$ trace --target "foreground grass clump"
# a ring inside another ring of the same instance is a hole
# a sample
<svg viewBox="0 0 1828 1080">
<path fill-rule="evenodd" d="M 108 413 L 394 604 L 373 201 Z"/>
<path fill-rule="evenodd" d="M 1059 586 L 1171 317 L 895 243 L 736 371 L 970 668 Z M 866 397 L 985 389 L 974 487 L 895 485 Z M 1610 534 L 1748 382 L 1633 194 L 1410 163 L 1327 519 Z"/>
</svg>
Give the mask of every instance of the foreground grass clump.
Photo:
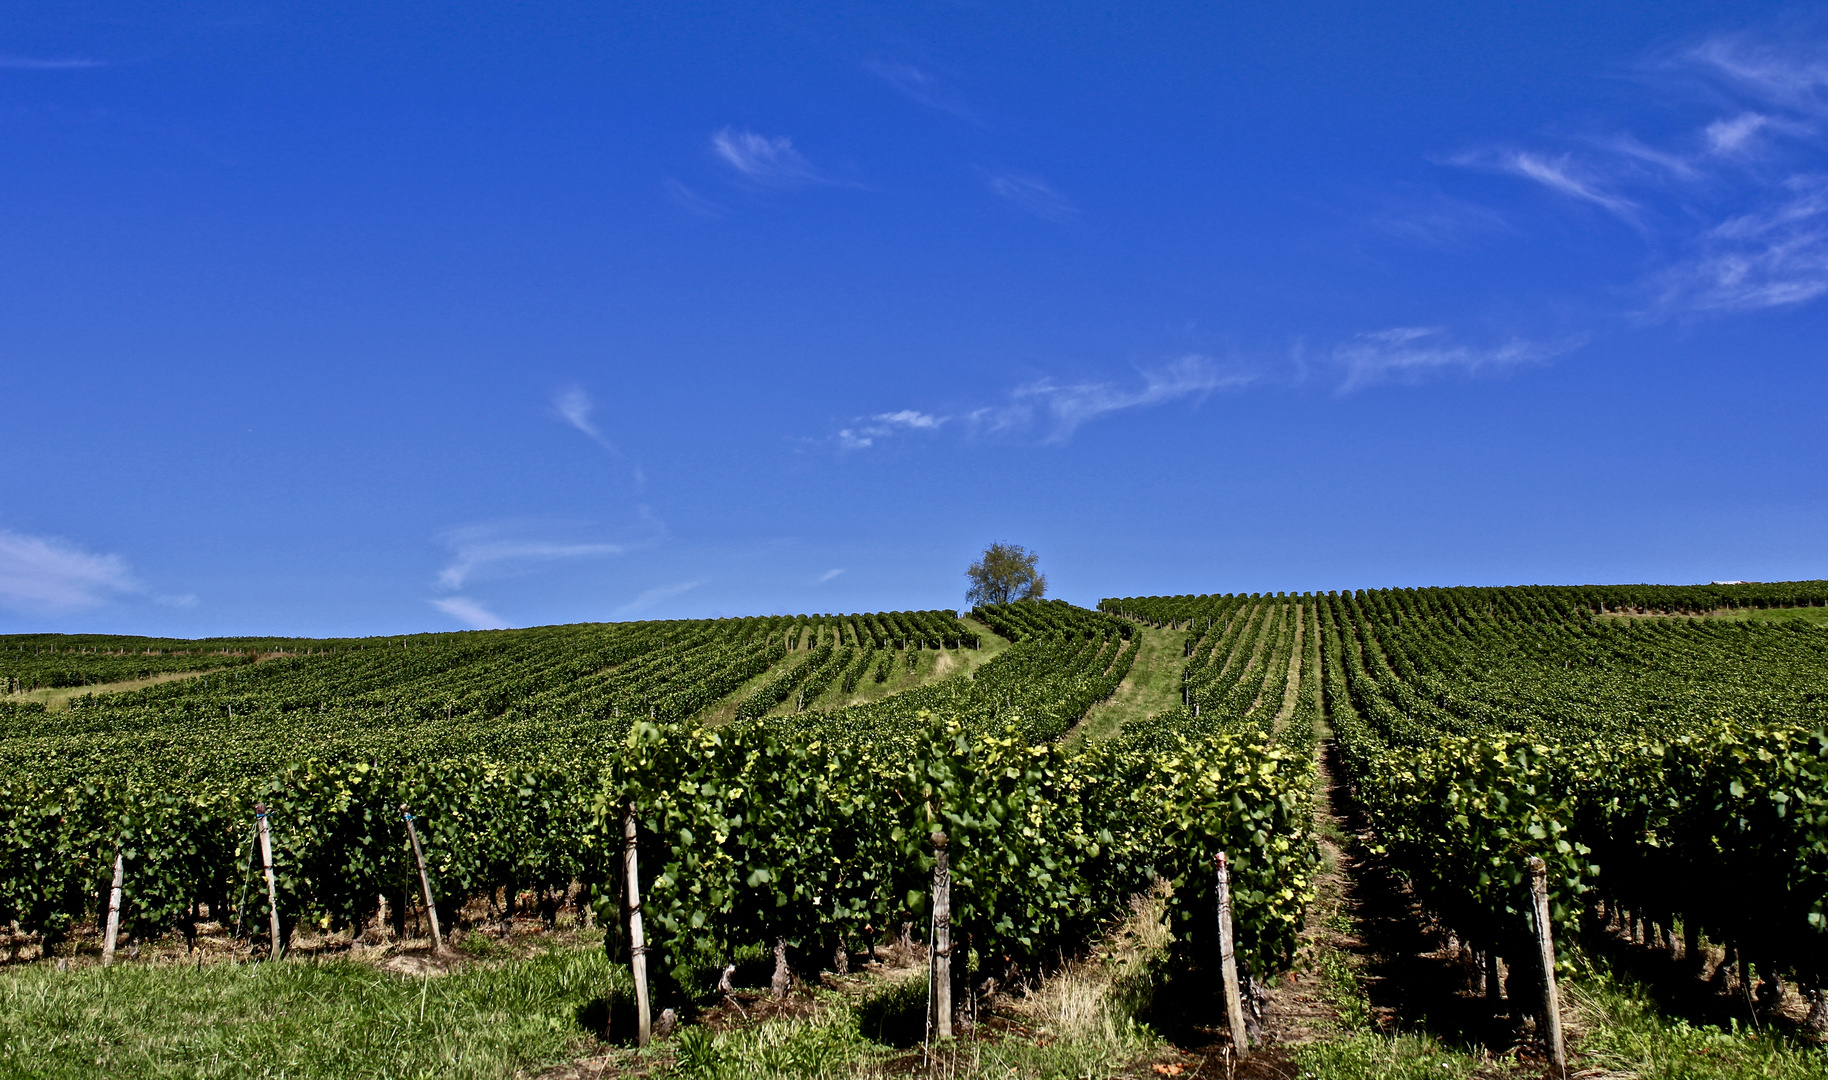
<svg viewBox="0 0 1828 1080">
<path fill-rule="evenodd" d="M 1046 1078 L 1101 1077 L 1131 1070 L 1166 1049 L 1163 1041 L 1135 1016 L 1151 1003 L 1169 940 L 1165 919 L 1167 892 L 1160 887 L 1133 900 L 1129 916 L 1104 939 L 1092 957 L 1068 965 L 1021 993 L 1004 997 L 982 1019 L 957 1037 L 923 1048 L 929 984 L 923 972 L 885 978 L 860 996 L 817 990 L 818 1006 L 807 1015 L 719 1031 L 688 1025 L 672 1042 L 675 1075 L 701 1080 L 754 1080 L 759 1077 L 869 1078 L 905 1075 L 913 1070 L 960 1080 L 1042 1080 Z"/>
<path fill-rule="evenodd" d="M 1049 1023 L 1040 1029 L 1019 1030 L 996 1024 L 923 1049 L 918 1042 L 924 1016 L 926 981 L 917 978 L 858 1003 L 827 995 L 812 1015 L 719 1032 L 699 1027 L 686 1027 L 673 1042 L 675 1074 L 695 1080 L 753 1080 L 758 1077 L 869 1078 L 902 1075 L 921 1062 L 938 1075 L 960 1078 L 1006 1078 L 1010 1080 L 1110 1075 L 1158 1049 L 1161 1043 L 1148 1028 L 1131 1020 L 1128 1003 L 1114 997 L 1111 982 L 1101 974 L 1084 969 L 1052 978 L 1034 1003 L 1033 1016 L 1018 1010 L 1018 1018 Z M 912 1039 L 895 1038 L 893 1028 L 911 1032 Z M 887 1043 L 878 1040 L 884 1027 L 891 1029 Z"/>
<path fill-rule="evenodd" d="M 603 1010 L 591 1003 L 626 995 L 627 974 L 609 966 L 600 947 L 552 949 L 520 961 L 437 976 L 405 976 L 346 961 L 238 965 L 89 967 L 60 972 L 44 964 L 0 973 L 0 1077 L 358 1077 L 504 1077 L 520 1068 L 564 1059 L 591 1037 L 579 1021 Z"/>
<path fill-rule="evenodd" d="M 1615 971 L 1603 960 L 1576 950 L 1575 973 L 1560 985 L 1572 1034 L 1570 1074 L 1643 1080 L 1828 1080 L 1828 1055 L 1822 1047 L 1769 1030 L 1755 1031 L 1735 1023 L 1725 1028 L 1695 1023 L 1659 1010 L 1649 987 Z M 1379 1031 L 1374 1027 L 1360 975 L 1351 960 L 1338 950 L 1324 949 L 1315 960 L 1338 1018 L 1326 1036 L 1292 1051 L 1302 1076 L 1315 1080 L 1418 1080 L 1424 1078 L 1540 1076 L 1543 1063 L 1449 1042 L 1426 1030 Z"/>
<path fill-rule="evenodd" d="M 1581 1019 L 1586 1031 L 1576 1047 L 1584 1065 L 1629 1074 L 1644 1080 L 1736 1080 L 1755 1077 L 1777 1080 L 1828 1080 L 1828 1052 L 1768 1029 L 1757 1032 L 1735 1022 L 1727 1028 L 1691 1023 L 1682 1018 L 1667 1016 L 1652 1003 L 1647 988 L 1628 977 L 1610 972 L 1597 963 L 1568 987 L 1563 998 Z"/>
</svg>

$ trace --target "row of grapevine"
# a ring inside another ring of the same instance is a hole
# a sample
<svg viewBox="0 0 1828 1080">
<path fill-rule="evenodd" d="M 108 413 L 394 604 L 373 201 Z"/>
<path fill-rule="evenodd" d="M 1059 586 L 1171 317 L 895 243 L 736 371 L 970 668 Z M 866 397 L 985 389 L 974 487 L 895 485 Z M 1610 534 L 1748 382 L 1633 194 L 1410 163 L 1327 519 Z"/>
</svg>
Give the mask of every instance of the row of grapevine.
<svg viewBox="0 0 1828 1080">
<path fill-rule="evenodd" d="M 981 647 L 978 635 L 959 621 L 953 612 L 941 610 L 887 612 L 861 615 L 776 617 L 776 621 L 783 623 L 789 648 L 814 648 L 823 643 L 867 649 L 952 649 Z"/>
<path fill-rule="evenodd" d="M 1828 973 L 1828 711 L 1821 689 L 1828 667 L 1828 631 L 1806 623 L 1606 619 L 1589 589 L 1395 590 L 1328 596 L 1322 606 L 1328 699 L 1344 760 L 1390 856 L 1409 874 L 1423 900 L 1465 939 L 1507 956 L 1526 950 L 1524 861 L 1538 855 L 1550 865 L 1554 917 L 1568 933 L 1600 896 L 1734 946 L 1765 973 L 1787 972 L 1814 989 Z"/>
<path fill-rule="evenodd" d="M 1007 977 L 1003 964 L 1025 971 L 1080 948 L 1158 874 L 1175 883 L 1175 913 L 1185 941 L 1210 941 L 1210 858 L 1221 849 L 1234 856 L 1242 952 L 1263 971 L 1285 961 L 1292 948 L 1312 864 L 1305 809 L 1306 762 L 1236 736 L 1211 736 L 1164 749 L 1119 741 L 1071 751 L 921 717 L 915 730 L 889 754 L 875 744 L 801 739 L 767 724 L 712 731 L 638 730 L 639 753 L 619 758 L 620 790 L 635 800 L 643 835 L 661 838 L 660 866 L 645 902 L 676 960 L 712 961 L 738 944 L 780 938 L 825 958 L 839 945 L 867 943 L 901 921 L 922 920 L 931 866 L 930 833 L 945 832 L 953 855 L 953 925 L 978 959 L 979 973 Z M 613 833 L 625 803 L 607 793 L 598 803 L 599 829 Z"/>
<path fill-rule="evenodd" d="M 787 721 L 776 717 L 772 723 L 822 739 L 857 744 L 892 745 L 908 741 L 922 725 L 917 718 L 923 712 L 956 720 L 969 730 L 999 732 L 1013 725 L 1027 743 L 1043 743 L 1064 735 L 1095 704 L 1108 698 L 1126 677 L 1142 641 L 1123 620 L 1052 601 L 987 606 L 976 609 L 975 616 L 1017 642 L 968 679 L 942 680 L 869 703 L 832 711 L 811 712 Z"/>
<path fill-rule="evenodd" d="M 1158 627 L 1186 629 L 1180 652 L 1188 659 L 1182 673 L 1185 705 L 1125 726 L 1121 741 L 1135 753 L 1171 756 L 1200 739 L 1241 739 L 1266 750 L 1291 777 L 1286 791 L 1289 856 L 1301 868 L 1285 867 L 1286 892 L 1266 901 L 1282 929 L 1292 935 L 1312 895 L 1308 890 L 1316 851 L 1306 829 L 1311 820 L 1315 755 L 1321 703 L 1320 645 L 1313 597 L 1284 594 L 1274 597 L 1236 595 L 1108 601 L 1100 606 Z M 1286 957 L 1262 950 L 1245 958 L 1244 965 L 1251 978 L 1265 979 Z M 1198 937 L 1199 927 L 1190 923 L 1207 898 L 1172 912 L 1177 937 Z"/>
<path fill-rule="evenodd" d="M 0 634 L 0 693 L 16 693 L 37 689 L 87 686 L 140 679 L 162 674 L 201 671 L 256 662 L 269 657 L 316 655 L 404 647 L 405 639 L 350 639 L 242 638 L 172 639 L 81 634 Z M 414 636 L 420 647 L 487 631 Z"/>
<path fill-rule="evenodd" d="M 1254 602 L 1271 600 L 1292 601 L 1298 594 L 1278 593 L 1211 594 L 1172 596 L 1112 598 L 1103 600 L 1098 605 L 1099 610 L 1138 621 L 1157 628 L 1178 629 L 1206 629 L 1216 619 L 1222 619 L 1226 611 Z"/>
</svg>

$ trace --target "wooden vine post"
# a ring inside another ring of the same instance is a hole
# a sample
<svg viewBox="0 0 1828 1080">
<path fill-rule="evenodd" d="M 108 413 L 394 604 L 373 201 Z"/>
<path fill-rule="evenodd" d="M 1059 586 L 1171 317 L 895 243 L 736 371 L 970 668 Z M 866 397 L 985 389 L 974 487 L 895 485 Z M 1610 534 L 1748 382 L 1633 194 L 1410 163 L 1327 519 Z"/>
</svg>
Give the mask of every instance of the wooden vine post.
<svg viewBox="0 0 1828 1080">
<path fill-rule="evenodd" d="M 1226 854 L 1220 851 L 1215 858 L 1216 874 L 1217 915 L 1220 949 L 1221 974 L 1229 1028 L 1235 1053 L 1241 1058 L 1249 1055 L 1250 1041 L 1244 1014 L 1234 946 L 1229 868 Z"/>
<path fill-rule="evenodd" d="M 937 1038 L 948 1039 L 952 1037 L 951 935 L 950 930 L 951 913 L 948 841 L 945 833 L 936 831 L 931 836 L 935 857 L 933 884 L 933 935 L 930 959 L 931 1000 L 934 1013 L 932 1027 Z"/>
<path fill-rule="evenodd" d="M 107 912 L 105 935 L 102 953 L 102 966 L 108 966 L 112 963 L 116 949 L 124 876 L 124 866 L 123 853 L 118 850 L 114 861 L 112 883 Z"/>
<path fill-rule="evenodd" d="M 631 966 L 637 1001 L 638 1046 L 646 1048 L 651 1038 L 651 1017 L 646 965 L 647 948 L 643 931 L 637 857 L 638 839 L 635 801 L 631 796 L 626 806 L 624 821 L 625 845 L 623 863 L 630 942 Z"/>
<path fill-rule="evenodd" d="M 436 953 L 443 954 L 445 948 L 423 851 L 414 823 L 414 817 L 403 803 L 400 807 L 416 862 Z"/>
<path fill-rule="evenodd" d="M 1545 861 L 1539 857 L 1530 857 L 1529 864 L 1532 907 L 1543 975 L 1543 1033 L 1556 1074 L 1565 1078 L 1567 1062 L 1561 1022 L 1559 995 L 1555 973 L 1555 953 L 1552 937 Z"/>
<path fill-rule="evenodd" d="M 279 960 L 283 954 L 283 946 L 277 902 L 277 890 L 268 820 L 268 809 L 265 803 L 257 803 L 255 807 L 257 831 L 269 901 L 270 949 L 270 959 Z"/>
</svg>

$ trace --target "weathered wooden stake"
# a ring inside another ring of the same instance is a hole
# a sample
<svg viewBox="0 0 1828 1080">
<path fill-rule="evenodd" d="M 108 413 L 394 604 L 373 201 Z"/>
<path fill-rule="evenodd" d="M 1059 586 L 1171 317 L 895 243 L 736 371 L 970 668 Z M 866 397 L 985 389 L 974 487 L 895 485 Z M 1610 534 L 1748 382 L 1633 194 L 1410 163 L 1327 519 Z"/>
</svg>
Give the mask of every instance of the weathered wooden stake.
<svg viewBox="0 0 1828 1080">
<path fill-rule="evenodd" d="M 1230 878 L 1227 856 L 1221 851 L 1216 857 L 1217 918 L 1220 947 L 1221 974 L 1229 1024 L 1234 1051 L 1240 1059 L 1248 1055 L 1250 1043 L 1244 1015 L 1240 983 L 1238 977 L 1234 946 L 1230 890 Z"/>
<path fill-rule="evenodd" d="M 255 805 L 257 829 L 266 884 L 269 898 L 270 958 L 276 960 L 282 958 L 284 945 L 281 939 L 280 919 L 277 906 L 277 891 L 267 814 L 268 810 L 264 802 Z"/>
<path fill-rule="evenodd" d="M 423 897 L 427 912 L 436 953 L 442 954 L 445 949 L 428 872 L 421 844 L 414 825 L 414 819 L 406 805 L 402 804 L 400 808 L 414 853 L 421 882 Z"/>
<path fill-rule="evenodd" d="M 624 872 L 630 940 L 631 968 L 637 997 L 637 1039 L 639 1047 L 647 1047 L 651 1038 L 651 1015 L 646 966 L 646 946 L 642 924 L 637 855 L 638 840 L 635 801 L 631 798 L 627 803 L 624 820 Z"/>
<path fill-rule="evenodd" d="M 950 958 L 951 952 L 950 918 L 951 914 L 948 840 L 944 832 L 933 832 L 931 838 L 935 853 L 933 884 L 933 935 L 930 956 L 930 978 L 933 1015 L 931 1028 L 938 1039 L 952 1038 L 952 992 Z"/>
<path fill-rule="evenodd" d="M 118 849 L 114 863 L 112 883 L 108 907 L 105 934 L 102 955 L 102 966 L 109 966 L 112 962 L 116 948 L 123 886 L 124 870 L 123 854 Z"/>
<path fill-rule="evenodd" d="M 791 987 L 791 975 L 787 958 L 787 946 L 784 938 L 777 937 L 773 947 L 774 971 L 771 980 L 771 996 L 776 1000 L 785 1000 Z"/>
<path fill-rule="evenodd" d="M 1539 857 L 1529 859 L 1532 907 L 1542 966 L 1543 985 L 1543 1032 L 1554 1068 L 1558 1076 L 1566 1076 L 1566 1054 L 1561 1021 L 1559 995 L 1555 973 L 1555 952 L 1553 943 L 1547 885 L 1546 863 Z"/>
</svg>

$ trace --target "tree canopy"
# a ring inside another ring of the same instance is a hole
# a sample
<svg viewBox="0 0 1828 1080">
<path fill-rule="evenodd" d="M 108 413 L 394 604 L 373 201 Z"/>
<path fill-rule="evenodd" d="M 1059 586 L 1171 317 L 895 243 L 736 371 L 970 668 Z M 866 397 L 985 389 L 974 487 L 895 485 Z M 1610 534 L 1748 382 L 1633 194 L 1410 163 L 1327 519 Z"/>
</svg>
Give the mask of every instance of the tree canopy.
<svg viewBox="0 0 1828 1080">
<path fill-rule="evenodd" d="M 993 542 L 968 569 L 966 575 L 970 583 L 965 597 L 973 604 L 991 604 L 1044 598 L 1047 580 L 1037 569 L 1038 554 L 1018 545 Z"/>
</svg>

